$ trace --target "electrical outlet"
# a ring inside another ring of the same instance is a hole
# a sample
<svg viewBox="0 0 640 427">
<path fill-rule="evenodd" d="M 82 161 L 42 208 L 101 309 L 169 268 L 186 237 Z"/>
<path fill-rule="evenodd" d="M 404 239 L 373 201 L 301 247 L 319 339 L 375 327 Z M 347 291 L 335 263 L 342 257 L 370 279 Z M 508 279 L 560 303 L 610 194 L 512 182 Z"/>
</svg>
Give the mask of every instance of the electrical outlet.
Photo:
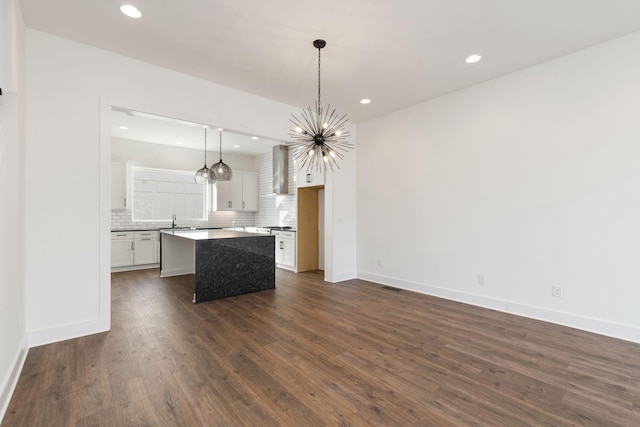
<svg viewBox="0 0 640 427">
<path fill-rule="evenodd" d="M 381 268 L 383 265 L 383 261 L 380 259 L 378 259 L 377 262 L 378 267 Z"/>
<path fill-rule="evenodd" d="M 559 286 L 552 286 L 552 297 L 558 298 L 562 298 L 562 288 Z"/>
<path fill-rule="evenodd" d="M 479 274 L 477 277 L 477 281 L 478 285 L 485 286 L 486 284 L 486 276 L 482 274 Z"/>
</svg>

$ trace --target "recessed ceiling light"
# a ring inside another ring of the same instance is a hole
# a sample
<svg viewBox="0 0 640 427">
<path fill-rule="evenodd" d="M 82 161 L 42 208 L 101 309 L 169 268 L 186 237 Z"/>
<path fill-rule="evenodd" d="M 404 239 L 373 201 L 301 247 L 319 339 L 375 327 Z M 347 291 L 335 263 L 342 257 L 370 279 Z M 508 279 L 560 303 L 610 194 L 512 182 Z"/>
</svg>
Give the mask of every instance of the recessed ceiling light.
<svg viewBox="0 0 640 427">
<path fill-rule="evenodd" d="M 124 130 L 128 130 L 129 128 L 125 126 L 119 126 L 119 129 Z"/>
<path fill-rule="evenodd" d="M 475 54 L 468 56 L 465 60 L 466 63 L 471 64 L 475 63 L 481 60 L 481 55 Z"/>
<path fill-rule="evenodd" d="M 251 138 L 251 139 L 256 140 L 260 139 L 258 138 L 260 137 L 254 136 L 252 137 Z"/>
<path fill-rule="evenodd" d="M 233 145 L 234 148 L 240 148 L 240 145 L 234 144 L 236 145 Z"/>
<path fill-rule="evenodd" d="M 182 145 L 185 144 L 181 141 L 176 141 L 176 144 L 178 145 Z"/>
<path fill-rule="evenodd" d="M 361 104 L 367 104 L 371 103 L 371 100 L 366 98 L 362 99 L 360 101 Z"/>
<path fill-rule="evenodd" d="M 141 18 L 142 14 L 136 7 L 132 5 L 127 4 L 121 6 L 120 9 L 122 13 L 129 17 L 136 19 Z"/>
</svg>

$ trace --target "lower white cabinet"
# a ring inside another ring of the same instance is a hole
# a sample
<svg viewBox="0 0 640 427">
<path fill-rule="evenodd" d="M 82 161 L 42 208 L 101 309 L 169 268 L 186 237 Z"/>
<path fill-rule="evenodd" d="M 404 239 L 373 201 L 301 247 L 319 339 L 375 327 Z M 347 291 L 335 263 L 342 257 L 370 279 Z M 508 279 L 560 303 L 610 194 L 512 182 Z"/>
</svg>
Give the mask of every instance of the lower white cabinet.
<svg viewBox="0 0 640 427">
<path fill-rule="evenodd" d="M 295 270 L 296 266 L 296 247 L 295 232 L 289 231 L 274 231 L 271 232 L 275 237 L 276 252 L 275 256 L 276 260 L 276 264 L 278 267 Z"/>
<path fill-rule="evenodd" d="M 138 231 L 134 233 L 134 265 L 151 264 L 159 263 L 159 250 L 158 231 Z"/>
<path fill-rule="evenodd" d="M 134 261 L 134 232 L 111 232 L 111 267 L 120 267 L 133 265 Z"/>
<path fill-rule="evenodd" d="M 152 264 L 157 264 L 159 261 L 159 248 L 158 231 L 151 231 L 121 232 L 111 232 L 111 268 L 122 268 Z"/>
</svg>

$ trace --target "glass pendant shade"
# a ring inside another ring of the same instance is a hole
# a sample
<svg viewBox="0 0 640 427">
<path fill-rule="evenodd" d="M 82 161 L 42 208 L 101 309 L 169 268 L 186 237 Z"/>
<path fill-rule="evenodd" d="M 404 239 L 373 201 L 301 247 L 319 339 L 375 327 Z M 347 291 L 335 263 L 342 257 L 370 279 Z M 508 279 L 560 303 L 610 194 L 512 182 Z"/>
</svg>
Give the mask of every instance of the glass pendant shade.
<svg viewBox="0 0 640 427">
<path fill-rule="evenodd" d="M 210 169 L 208 169 L 206 165 L 205 163 L 204 167 L 198 170 L 195 175 L 195 182 L 198 184 L 204 184 L 208 182 L 214 182 L 216 181 L 212 181 L 212 178 L 213 174 L 211 174 Z"/>
<path fill-rule="evenodd" d="M 231 167 L 224 163 L 222 159 L 222 151 L 221 147 L 222 141 L 222 131 L 220 131 L 220 161 L 217 163 L 212 165 L 210 170 L 212 175 L 214 175 L 216 181 L 231 181 L 233 174 Z"/>
<path fill-rule="evenodd" d="M 205 129 L 205 141 L 204 162 L 204 166 L 196 172 L 195 177 L 195 182 L 198 184 L 215 183 L 215 176 L 211 171 L 206 165 L 206 143 L 207 137 L 206 126 Z"/>
</svg>

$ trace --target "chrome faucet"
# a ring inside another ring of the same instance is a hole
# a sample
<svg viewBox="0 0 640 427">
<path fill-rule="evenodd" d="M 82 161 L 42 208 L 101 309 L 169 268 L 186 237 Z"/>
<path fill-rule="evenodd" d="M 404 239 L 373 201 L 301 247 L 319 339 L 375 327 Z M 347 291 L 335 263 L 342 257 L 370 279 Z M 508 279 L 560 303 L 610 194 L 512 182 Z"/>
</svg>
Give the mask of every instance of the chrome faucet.
<svg viewBox="0 0 640 427">
<path fill-rule="evenodd" d="M 176 214 L 174 213 L 172 217 L 172 228 L 176 228 Z"/>
</svg>

